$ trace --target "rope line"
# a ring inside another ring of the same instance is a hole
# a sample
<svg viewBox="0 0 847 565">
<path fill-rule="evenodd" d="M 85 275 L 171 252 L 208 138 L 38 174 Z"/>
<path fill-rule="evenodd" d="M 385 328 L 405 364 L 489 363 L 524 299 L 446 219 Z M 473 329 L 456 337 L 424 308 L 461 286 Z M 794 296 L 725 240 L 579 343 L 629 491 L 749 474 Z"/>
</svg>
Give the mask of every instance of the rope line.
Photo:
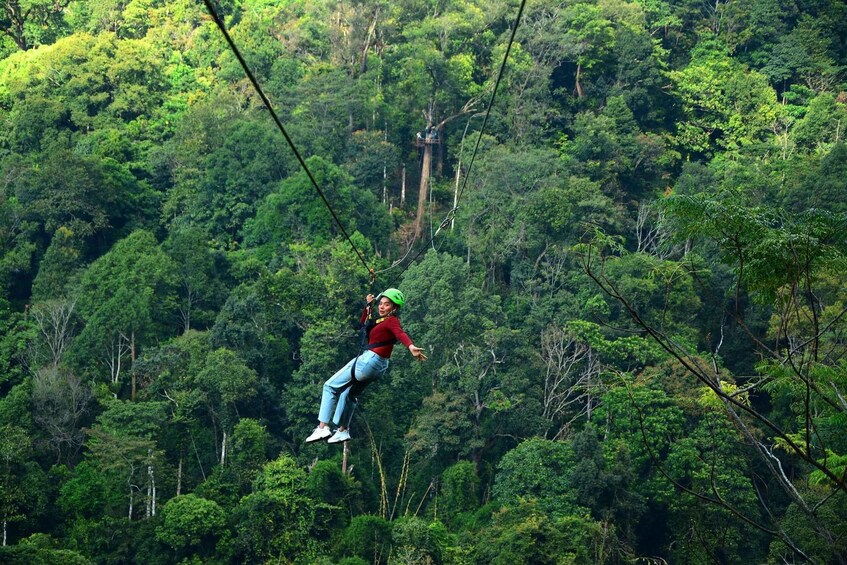
<svg viewBox="0 0 847 565">
<path fill-rule="evenodd" d="M 401 271 L 400 274 L 404 273 L 432 243 L 442 229 L 446 228 L 452 222 L 459 207 L 459 202 L 465 190 L 481 141 L 484 132 L 496 97 L 501 80 L 504 74 L 507 63 L 520 21 L 526 4 L 526 0 L 522 0 L 514 23 L 510 37 L 488 105 L 480 131 L 461 187 L 458 193 L 454 207 L 449 211 L 446 216 L 430 239 L 418 252 Z M 389 269 L 385 269 L 379 272 L 383 272 Z"/>
<path fill-rule="evenodd" d="M 457 206 L 453 209 L 453 213 L 458 206 L 458 200 L 460 200 L 464 191 L 480 145 L 482 136 L 485 130 L 496 96 L 501 80 L 505 72 L 506 66 L 526 2 L 526 0 L 522 0 L 520 5 L 506 50 L 484 118 L 467 171 L 457 198 Z"/>
<path fill-rule="evenodd" d="M 249 80 L 258 94 L 303 169 L 339 228 L 353 249 L 373 280 L 375 276 L 375 272 L 367 263 L 359 249 L 351 239 L 347 231 L 330 204 L 291 138 L 286 130 L 269 100 L 227 30 L 225 25 L 217 13 L 210 0 L 203 0 L 205 6 L 226 40 L 230 49 L 236 57 Z"/>
</svg>

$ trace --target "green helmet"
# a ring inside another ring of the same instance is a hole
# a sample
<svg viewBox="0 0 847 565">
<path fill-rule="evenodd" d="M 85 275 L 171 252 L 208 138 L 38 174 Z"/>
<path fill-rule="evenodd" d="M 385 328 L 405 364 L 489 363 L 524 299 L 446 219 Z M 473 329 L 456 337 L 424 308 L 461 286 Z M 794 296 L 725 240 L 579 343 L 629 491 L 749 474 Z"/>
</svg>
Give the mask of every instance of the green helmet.
<svg viewBox="0 0 847 565">
<path fill-rule="evenodd" d="M 402 292 L 397 289 L 393 288 L 390 288 L 381 293 L 381 295 L 386 297 L 394 303 L 398 308 L 403 306 L 405 302 L 405 298 Z"/>
</svg>

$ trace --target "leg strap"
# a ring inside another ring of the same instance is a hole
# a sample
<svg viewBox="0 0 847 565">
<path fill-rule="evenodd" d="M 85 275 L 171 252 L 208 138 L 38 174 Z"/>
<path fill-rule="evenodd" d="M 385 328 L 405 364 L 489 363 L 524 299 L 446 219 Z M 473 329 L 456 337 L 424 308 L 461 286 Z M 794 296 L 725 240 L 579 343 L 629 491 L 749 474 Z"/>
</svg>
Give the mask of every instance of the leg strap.
<svg viewBox="0 0 847 565">
<path fill-rule="evenodd" d="M 351 376 L 352 378 L 350 384 L 348 385 L 350 389 L 349 396 L 351 400 L 355 401 L 359 394 L 366 388 L 369 383 L 368 381 L 359 381 L 356 377 L 356 364 L 358 360 L 359 356 L 357 356 L 355 360 L 351 369 Z"/>
</svg>

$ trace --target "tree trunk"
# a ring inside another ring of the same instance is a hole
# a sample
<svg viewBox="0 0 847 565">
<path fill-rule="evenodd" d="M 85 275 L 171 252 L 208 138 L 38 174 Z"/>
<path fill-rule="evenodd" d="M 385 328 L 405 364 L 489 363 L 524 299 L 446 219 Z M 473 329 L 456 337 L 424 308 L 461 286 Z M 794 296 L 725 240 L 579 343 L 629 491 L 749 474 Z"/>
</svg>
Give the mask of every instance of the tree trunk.
<svg viewBox="0 0 847 565">
<path fill-rule="evenodd" d="M 8 23 L 8 28 L 2 32 L 13 40 L 13 41 L 21 51 L 26 51 L 29 47 L 24 30 L 26 13 L 24 14 L 19 2 L 7 2 L 4 8 L 5 13 Z"/>
<path fill-rule="evenodd" d="M 415 237 L 416 239 L 421 235 L 424 211 L 427 199 L 431 165 L 432 149 L 432 145 L 428 143 L 424 145 L 424 150 L 421 171 L 421 176 L 419 192 L 417 212 L 415 222 Z"/>
<path fill-rule="evenodd" d="M 437 131 L 438 146 L 437 151 L 436 172 L 439 177 L 443 176 L 444 144 L 443 131 L 439 128 Z"/>
<path fill-rule="evenodd" d="M 223 433 L 223 435 L 221 447 L 221 455 L 220 464 L 222 468 L 225 464 L 226 454 L 227 435 L 225 430 Z"/>
<path fill-rule="evenodd" d="M 359 70 L 360 74 L 364 74 L 367 70 L 367 62 L 368 52 L 375 33 L 375 29 L 378 21 L 379 13 L 379 7 L 376 8 L 373 20 L 367 35 L 364 47 L 363 47 L 360 59 L 360 66 Z"/>
<path fill-rule="evenodd" d="M 401 208 L 405 203 L 406 189 L 406 167 L 404 162 L 402 167 L 401 182 L 401 191 L 400 204 Z"/>
<path fill-rule="evenodd" d="M 153 457 L 152 449 L 148 449 L 147 472 L 147 492 L 145 513 L 145 517 L 149 519 L 150 517 L 155 516 L 155 479 L 152 461 Z"/>
<path fill-rule="evenodd" d="M 148 470 L 151 484 L 151 516 L 155 517 L 156 515 L 157 489 L 155 477 L 154 468 L 151 460 L 151 463 Z"/>
<path fill-rule="evenodd" d="M 581 64 L 578 63 L 575 79 L 575 88 L 578 98 L 583 98 L 583 90 L 580 82 L 581 74 Z"/>
<path fill-rule="evenodd" d="M 183 333 L 187 333 L 190 329 L 191 321 L 191 313 L 194 301 L 194 297 L 195 293 L 194 290 L 186 280 L 183 285 L 186 292 L 186 301 L 184 307 L 180 306 L 180 311 L 182 318 L 184 330 Z"/>
<path fill-rule="evenodd" d="M 72 327 L 72 322 L 75 305 L 75 300 L 50 300 L 31 309 L 31 314 L 46 342 L 50 351 L 53 368 L 57 368 L 62 360 L 64 352 L 73 336 Z"/>
<path fill-rule="evenodd" d="M 460 182 L 461 172 L 461 161 L 460 159 L 457 165 L 455 185 L 454 190 L 454 195 L 453 208 L 455 211 L 458 201 L 458 194 Z M 455 216 L 451 217 L 450 230 L 453 231 L 454 227 L 455 220 Z"/>
<path fill-rule="evenodd" d="M 131 334 L 131 342 L 130 346 L 131 360 L 131 400 L 135 402 L 136 396 L 137 385 L 136 382 L 136 369 L 134 365 L 136 358 L 135 336 L 134 331 Z"/>
<path fill-rule="evenodd" d="M 183 455 L 181 451 L 178 464 L 177 477 L 176 496 L 180 496 L 181 492 L 182 473 L 183 469 Z"/>
</svg>

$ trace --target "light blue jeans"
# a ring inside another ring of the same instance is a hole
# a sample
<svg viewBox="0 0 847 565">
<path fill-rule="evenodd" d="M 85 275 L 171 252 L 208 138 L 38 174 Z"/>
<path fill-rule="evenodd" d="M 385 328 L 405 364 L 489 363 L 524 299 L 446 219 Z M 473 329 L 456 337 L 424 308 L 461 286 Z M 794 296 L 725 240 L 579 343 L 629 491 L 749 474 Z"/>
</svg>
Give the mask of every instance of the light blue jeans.
<svg viewBox="0 0 847 565">
<path fill-rule="evenodd" d="M 367 383 L 378 380 L 386 371 L 389 364 L 388 359 L 382 357 L 369 350 L 362 353 L 356 358 L 352 359 L 334 375 L 324 383 L 319 414 L 319 422 L 332 423 L 336 426 L 342 425 L 349 428 L 356 402 L 354 398 L 350 398 L 350 391 L 353 384 L 353 377 L 351 372 L 354 362 L 356 363 L 355 372 L 356 381 Z"/>
</svg>

